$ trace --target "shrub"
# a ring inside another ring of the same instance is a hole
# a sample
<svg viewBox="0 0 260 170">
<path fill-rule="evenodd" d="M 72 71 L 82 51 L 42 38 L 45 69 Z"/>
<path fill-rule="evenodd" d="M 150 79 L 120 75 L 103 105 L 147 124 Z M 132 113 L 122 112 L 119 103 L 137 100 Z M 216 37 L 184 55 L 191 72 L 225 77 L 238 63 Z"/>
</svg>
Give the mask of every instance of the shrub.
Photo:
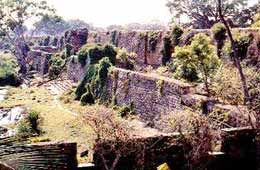
<svg viewBox="0 0 260 170">
<path fill-rule="evenodd" d="M 41 131 L 39 127 L 39 122 L 40 120 L 39 113 L 35 111 L 29 111 L 28 114 L 23 120 L 19 122 L 18 127 L 18 136 L 23 137 L 28 137 L 32 136 L 36 134 L 38 135 L 42 132 Z"/>
<path fill-rule="evenodd" d="M 82 96 L 80 100 L 81 104 L 81 105 L 85 106 L 83 105 L 89 105 L 87 104 L 91 105 L 95 103 L 95 101 L 93 95 L 90 90 L 90 88 L 91 87 L 87 86 L 86 91 Z"/>
<path fill-rule="evenodd" d="M 166 65 L 167 61 L 168 63 L 170 59 L 171 59 L 172 49 L 172 42 L 170 37 L 171 36 L 167 34 L 164 38 L 163 41 L 162 57 L 162 64 L 165 65 Z"/>
<path fill-rule="evenodd" d="M 134 103 L 133 105 L 132 101 L 130 105 L 120 107 L 120 108 L 117 113 L 119 115 L 122 117 L 125 117 L 129 115 L 133 115 L 134 113 Z"/>
<path fill-rule="evenodd" d="M 57 54 L 53 55 L 49 63 L 49 76 L 51 79 L 55 78 L 62 73 L 62 71 L 65 65 L 65 60 L 61 58 L 63 57 L 60 56 L 60 54 Z"/>
<path fill-rule="evenodd" d="M 221 56 L 221 52 L 224 45 L 225 40 L 227 36 L 226 35 L 226 29 L 224 25 L 225 24 L 220 23 L 216 23 L 211 29 L 213 36 L 213 37 L 217 43 L 217 52 L 219 59 Z"/>
<path fill-rule="evenodd" d="M 156 122 L 156 126 L 166 132 L 174 133 L 175 132 L 180 132 L 180 138 L 178 139 L 179 143 L 183 146 L 185 159 L 187 161 L 185 169 L 200 169 L 199 167 L 203 164 L 205 165 L 207 161 L 205 163 L 205 159 L 208 155 L 208 151 L 209 153 L 212 149 L 212 145 L 215 139 L 214 132 L 209 123 L 207 117 L 203 115 L 192 110 L 185 110 L 177 112 L 162 115 L 160 121 Z"/>
<path fill-rule="evenodd" d="M 210 94 L 209 87 L 209 80 L 211 77 L 215 72 L 219 66 L 220 62 L 216 55 L 215 54 L 215 50 L 214 46 L 210 45 L 210 38 L 204 34 L 197 34 L 193 39 L 191 45 L 182 47 L 176 47 L 175 52 L 173 55 L 174 61 L 177 67 L 177 70 L 181 70 L 181 73 L 186 77 L 194 79 L 197 77 L 196 72 L 201 75 L 201 79 L 203 80 L 205 87 L 206 91 Z M 187 74 L 189 76 L 186 76 L 186 71 L 187 71 L 187 73 L 191 72 L 191 74 Z"/>
<path fill-rule="evenodd" d="M 119 49 L 117 52 L 117 57 L 116 55 L 117 62 L 117 66 L 119 65 L 120 67 L 131 70 L 134 69 L 135 60 L 133 59 L 137 56 L 136 55 L 135 53 L 128 53 L 128 52 L 124 47 L 123 49 Z"/>
<path fill-rule="evenodd" d="M 18 65 L 16 61 L 15 57 L 10 54 L 6 54 L 0 53 L 0 86 L 8 85 L 17 86 L 20 84 L 20 79 L 18 77 Z"/>
<path fill-rule="evenodd" d="M 184 32 L 181 27 L 180 27 L 176 25 L 172 27 L 171 35 L 171 39 L 173 46 L 175 46 L 179 45 L 180 40 L 182 35 Z"/>
<path fill-rule="evenodd" d="M 180 77 L 190 82 L 194 82 L 199 80 L 198 71 L 197 72 L 196 67 L 192 64 L 190 65 L 184 65 L 177 68 L 175 75 L 175 77 Z"/>
<path fill-rule="evenodd" d="M 30 127 L 32 131 L 33 132 L 37 132 L 35 133 L 40 134 L 39 125 L 39 118 L 40 120 L 39 115 L 39 113 L 35 111 L 30 111 L 27 118 L 29 122 Z"/>
<path fill-rule="evenodd" d="M 228 104 L 236 105 L 243 104 L 243 93 L 238 73 L 236 68 L 235 68 L 231 65 L 223 65 L 218 71 L 215 75 L 212 80 L 212 94 L 221 102 Z"/>
<path fill-rule="evenodd" d="M 96 99 L 102 99 L 105 95 L 104 96 L 105 91 L 104 87 L 105 87 L 106 82 L 109 70 L 109 69 L 112 65 L 108 57 L 104 57 L 106 58 L 101 59 L 98 64 L 92 65 L 89 67 L 83 79 L 77 88 L 75 92 L 76 97 L 74 98 L 77 100 L 79 100 L 83 94 L 87 92 L 87 90 L 86 86 L 89 86 L 89 92 L 91 92 L 95 100 Z"/>
<path fill-rule="evenodd" d="M 157 49 L 156 48 L 160 34 L 160 32 L 158 31 L 149 31 L 148 34 L 148 42 L 150 49 L 151 52 L 153 52 Z"/>
<path fill-rule="evenodd" d="M 83 46 L 78 53 L 78 57 L 79 61 L 83 67 L 84 65 L 85 67 L 87 59 L 89 59 L 89 63 L 92 64 L 96 64 L 104 57 L 108 57 L 113 65 L 115 64 L 116 58 L 116 54 L 117 54 L 115 50 L 114 46 L 108 44 L 104 46 L 100 45 L 101 44 L 96 44 L 92 45 L 86 44 L 88 45 Z"/>
<path fill-rule="evenodd" d="M 237 49 L 237 53 L 238 55 L 237 57 L 241 60 L 245 59 L 247 55 L 248 49 L 253 39 L 253 37 L 252 36 L 245 33 L 237 32 L 234 33 L 235 48 Z M 230 42 L 226 42 L 224 48 L 224 55 L 225 53 L 226 57 L 230 57 L 232 59 L 234 58 L 234 54 L 233 54 Z"/>
</svg>

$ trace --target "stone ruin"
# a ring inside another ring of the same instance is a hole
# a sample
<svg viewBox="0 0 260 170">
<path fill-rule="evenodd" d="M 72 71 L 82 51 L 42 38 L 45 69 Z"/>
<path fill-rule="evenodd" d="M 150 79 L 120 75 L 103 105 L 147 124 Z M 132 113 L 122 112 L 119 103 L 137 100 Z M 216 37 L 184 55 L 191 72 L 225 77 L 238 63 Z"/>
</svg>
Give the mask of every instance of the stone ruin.
<svg viewBox="0 0 260 170">
<path fill-rule="evenodd" d="M 114 67 L 113 72 L 117 76 L 109 76 L 107 84 L 108 99 L 115 97 L 118 105 L 123 106 L 133 103 L 136 111 L 144 120 L 155 120 L 161 113 L 181 110 L 184 107 L 188 107 L 201 106 L 206 113 L 215 108 L 236 112 L 235 115 L 239 113 L 235 110 L 241 110 L 230 106 L 222 105 L 211 99 L 205 96 L 195 87 L 185 83 L 166 77 L 138 72 L 138 70 L 132 71 Z M 100 43 L 102 44 L 111 43 L 120 48 L 125 48 L 130 52 L 137 53 L 136 62 L 138 66 L 143 67 L 150 65 L 155 68 L 162 64 L 162 56 L 161 51 L 163 44 L 163 38 L 166 32 L 156 31 L 156 40 L 151 43 L 150 37 L 148 32 L 139 32 L 135 31 L 127 32 L 114 31 L 110 32 L 89 32 L 85 29 L 67 31 L 64 36 L 55 41 L 63 43 L 54 43 L 50 41 L 43 46 L 33 47 L 30 53 L 29 58 L 36 70 L 43 75 L 48 72 L 48 63 L 52 54 L 63 50 L 68 47 L 72 49 L 72 53 L 76 54 L 80 47 L 87 43 Z M 249 167 L 253 170 L 257 170 L 257 162 L 259 162 L 260 145 L 259 139 L 256 138 L 255 132 L 248 129 L 231 129 L 222 131 L 224 140 L 223 147 L 220 153 L 214 153 L 210 154 L 211 160 L 208 169 L 215 170 L 228 170 L 233 169 L 230 165 L 238 165 L 235 170 L 244 170 L 245 166 Z M 83 77 L 88 66 L 82 67 L 78 61 L 76 56 L 72 56 L 67 63 L 67 74 L 68 78 L 76 82 L 80 81 Z M 244 31 L 252 33 L 255 38 L 249 49 L 248 59 L 250 64 L 259 64 L 260 50 L 256 43 L 259 36 L 260 29 L 244 29 L 238 31 Z M 181 44 L 186 44 L 190 41 L 191 37 L 200 32 L 205 32 L 210 36 L 210 30 L 193 30 L 186 37 L 181 40 Z M 162 160 L 153 160 L 153 156 L 149 157 L 156 165 L 173 160 L 164 153 L 170 151 L 168 150 L 162 153 L 155 151 L 155 155 L 160 154 L 165 155 Z M 100 158 L 96 157 L 95 163 L 100 169 Z M 127 157 L 127 161 L 122 161 L 122 164 L 130 163 L 132 158 Z M 230 133 L 234 133 L 237 138 L 230 138 Z M 233 153 L 240 152 L 237 158 Z M 180 149 L 179 146 L 172 146 Z M 180 160 L 182 157 L 179 152 Z M 154 165 L 153 170 L 157 167 Z M 176 168 L 175 164 L 172 168 Z M 247 157 L 246 155 L 252 155 Z M 51 45 L 56 44 L 56 46 Z"/>
</svg>

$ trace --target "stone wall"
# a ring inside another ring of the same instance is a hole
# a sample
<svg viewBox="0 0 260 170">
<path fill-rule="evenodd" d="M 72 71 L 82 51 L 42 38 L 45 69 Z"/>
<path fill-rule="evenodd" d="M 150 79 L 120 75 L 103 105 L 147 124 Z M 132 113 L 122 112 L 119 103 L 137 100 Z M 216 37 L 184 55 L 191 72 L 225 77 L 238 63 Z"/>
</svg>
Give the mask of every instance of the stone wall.
<svg viewBox="0 0 260 170">
<path fill-rule="evenodd" d="M 194 91 L 193 86 L 176 80 L 165 77 L 162 77 L 157 75 L 140 73 L 132 71 L 116 68 L 115 67 L 109 77 L 108 86 L 108 93 L 111 98 L 116 101 L 117 105 L 121 105 L 120 106 L 133 104 L 136 112 L 140 114 L 142 118 L 149 120 L 153 120 L 157 116 L 162 113 L 166 113 L 172 111 L 178 110 L 182 108 L 182 96 Z"/>
<path fill-rule="evenodd" d="M 24 144 L 4 143 L 0 139 L 0 161 L 8 166 L 17 170 L 26 170 L 30 169 L 34 170 L 38 169 L 45 170 L 77 170 L 77 160 L 76 155 L 77 151 L 76 147 L 76 143 L 43 143 L 28 145 Z"/>
</svg>

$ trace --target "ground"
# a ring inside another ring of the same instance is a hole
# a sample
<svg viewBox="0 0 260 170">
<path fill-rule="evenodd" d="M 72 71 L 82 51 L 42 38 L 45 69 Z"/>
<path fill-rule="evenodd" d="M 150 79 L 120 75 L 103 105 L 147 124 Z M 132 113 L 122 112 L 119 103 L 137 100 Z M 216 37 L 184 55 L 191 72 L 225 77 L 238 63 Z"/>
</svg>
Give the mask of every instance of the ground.
<svg viewBox="0 0 260 170">
<path fill-rule="evenodd" d="M 73 84 L 68 82 L 68 80 L 55 80 L 40 85 L 36 85 L 37 83 L 30 87 L 24 87 L 22 86 L 17 88 L 13 87 L 9 88 L 7 96 L 5 100 L 0 103 L 0 108 L 12 108 L 17 106 L 21 106 L 26 108 L 32 110 L 39 112 L 41 117 L 40 126 L 43 132 L 41 136 L 36 138 L 30 139 L 30 141 L 37 142 L 46 140 L 55 141 L 64 141 L 77 142 L 78 148 L 78 153 L 80 153 L 91 148 L 93 143 L 94 137 L 92 130 L 84 121 L 83 116 L 85 114 L 89 114 L 95 112 L 102 111 L 103 109 L 108 110 L 112 112 L 117 112 L 111 108 L 100 105 L 85 106 L 81 106 L 79 102 L 71 99 L 71 96 L 67 96 L 67 99 L 65 94 L 73 88 Z M 128 120 L 129 124 L 133 130 L 133 136 L 138 137 L 144 137 L 156 135 L 161 133 L 154 129 L 148 127 L 142 122 L 137 119 L 133 118 Z M 78 162 L 84 162 L 86 159 L 81 158 Z M 15 127 L 13 124 L 9 127 Z M 88 161 L 92 159 L 89 157 Z"/>
</svg>

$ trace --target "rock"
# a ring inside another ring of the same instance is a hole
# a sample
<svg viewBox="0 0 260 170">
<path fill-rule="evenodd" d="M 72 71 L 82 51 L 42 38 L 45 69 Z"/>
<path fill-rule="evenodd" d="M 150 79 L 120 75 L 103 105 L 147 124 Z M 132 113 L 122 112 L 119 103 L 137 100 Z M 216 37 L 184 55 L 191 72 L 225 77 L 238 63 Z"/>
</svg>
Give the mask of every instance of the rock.
<svg viewBox="0 0 260 170">
<path fill-rule="evenodd" d="M 71 30 L 67 31 L 65 34 L 65 44 L 69 44 L 73 47 L 73 51 L 76 53 L 81 47 L 87 43 L 88 37 L 88 29 L 86 28 L 81 28 L 83 29 Z"/>
</svg>

